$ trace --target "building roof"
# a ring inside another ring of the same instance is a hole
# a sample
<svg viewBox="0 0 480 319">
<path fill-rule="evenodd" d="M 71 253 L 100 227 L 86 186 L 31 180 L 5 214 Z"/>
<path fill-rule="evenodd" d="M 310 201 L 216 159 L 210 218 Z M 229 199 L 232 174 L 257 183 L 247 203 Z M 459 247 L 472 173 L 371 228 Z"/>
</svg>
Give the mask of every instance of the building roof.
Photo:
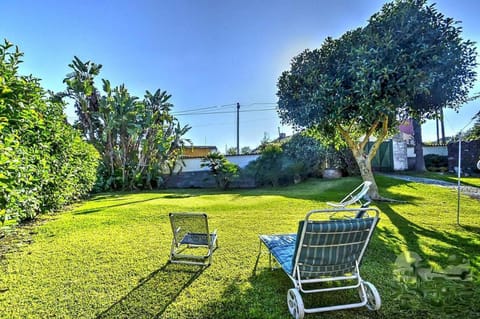
<svg viewBox="0 0 480 319">
<path fill-rule="evenodd" d="M 216 146 L 190 146 L 184 148 L 183 157 L 187 158 L 198 157 L 203 157 L 212 152 L 216 152 L 218 151 Z"/>
</svg>

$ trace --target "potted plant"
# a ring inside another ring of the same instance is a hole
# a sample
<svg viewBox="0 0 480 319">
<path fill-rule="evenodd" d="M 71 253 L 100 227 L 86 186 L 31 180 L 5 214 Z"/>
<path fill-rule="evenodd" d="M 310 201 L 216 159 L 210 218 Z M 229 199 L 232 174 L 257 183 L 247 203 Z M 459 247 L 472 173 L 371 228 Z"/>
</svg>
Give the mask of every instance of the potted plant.
<svg viewBox="0 0 480 319">
<path fill-rule="evenodd" d="M 326 179 L 331 179 L 338 178 L 342 177 L 342 171 L 340 168 L 340 162 L 337 153 L 333 147 L 331 147 L 327 149 L 325 156 L 325 165 L 323 171 L 322 177 Z"/>
</svg>

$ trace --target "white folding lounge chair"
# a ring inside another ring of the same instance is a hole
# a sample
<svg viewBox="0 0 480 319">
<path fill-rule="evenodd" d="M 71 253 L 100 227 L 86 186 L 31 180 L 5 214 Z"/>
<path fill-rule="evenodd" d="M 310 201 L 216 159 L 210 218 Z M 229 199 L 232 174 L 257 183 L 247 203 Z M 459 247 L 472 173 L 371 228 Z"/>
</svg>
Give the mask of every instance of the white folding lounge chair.
<svg viewBox="0 0 480 319">
<path fill-rule="evenodd" d="M 216 230 L 212 233 L 209 232 L 207 214 L 203 213 L 169 213 L 173 236 L 169 261 L 173 263 L 181 263 L 199 265 L 209 265 L 212 259 L 212 255 L 217 246 L 217 235 Z"/>
<path fill-rule="evenodd" d="M 381 305 L 381 298 L 374 285 L 362 279 L 360 275 L 360 267 L 362 258 L 378 221 L 379 211 L 374 208 L 359 208 L 355 209 L 333 209 L 312 211 L 307 214 L 304 220 L 299 223 L 297 234 L 269 235 L 260 235 L 260 257 L 262 245 L 268 247 L 270 260 L 272 255 L 292 281 L 294 288 L 288 290 L 287 297 L 287 302 L 290 313 L 297 319 L 303 318 L 305 313 L 312 313 L 354 308 L 366 306 L 370 310 L 378 310 Z M 324 305 L 319 307 L 305 308 L 301 294 L 324 293 L 333 292 L 347 289 L 358 289 L 360 301 L 337 305 Z M 348 214 L 357 215 L 359 210 L 363 211 L 361 218 L 347 218 Z M 325 219 L 332 214 L 346 216 L 341 219 Z"/>
<path fill-rule="evenodd" d="M 327 204 L 333 207 L 341 208 L 358 203 L 362 204 L 362 207 L 366 207 L 370 204 L 370 200 L 367 194 L 370 187 L 372 183 L 369 181 L 365 181 L 357 187 L 350 193 L 342 199 L 339 203 L 327 202 Z"/>
</svg>

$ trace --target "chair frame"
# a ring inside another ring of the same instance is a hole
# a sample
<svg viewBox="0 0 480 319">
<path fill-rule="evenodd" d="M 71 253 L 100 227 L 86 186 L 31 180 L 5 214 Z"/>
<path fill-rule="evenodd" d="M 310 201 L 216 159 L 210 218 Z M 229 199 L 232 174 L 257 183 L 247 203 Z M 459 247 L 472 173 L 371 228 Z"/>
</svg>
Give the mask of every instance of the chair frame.
<svg viewBox="0 0 480 319">
<path fill-rule="evenodd" d="M 314 210 L 307 213 L 301 232 L 297 234 L 295 242 L 296 250 L 293 257 L 294 261 L 292 273 L 290 273 L 284 268 L 282 268 L 293 283 L 294 288 L 288 290 L 287 297 L 287 304 L 290 312 L 295 318 L 300 319 L 304 317 L 304 314 L 348 309 L 366 306 L 370 310 L 378 310 L 381 305 L 381 299 L 377 290 L 373 284 L 363 280 L 360 274 L 360 264 L 377 223 L 379 219 L 379 211 L 375 208 L 357 208 L 355 209 L 336 209 Z M 342 212 L 349 214 L 358 215 L 359 209 L 362 213 L 358 219 L 367 218 L 373 218 L 372 222 L 362 248 L 355 261 L 355 265 L 351 274 L 347 274 L 331 276 L 326 275 L 313 278 L 302 278 L 300 269 L 301 261 L 300 261 L 302 250 L 305 249 L 304 239 L 308 223 L 312 222 L 312 216 L 320 214 L 335 214 Z M 301 294 L 322 293 L 349 289 L 358 289 L 359 293 L 360 301 L 358 302 L 330 306 L 326 306 L 311 308 L 305 308 Z M 321 284 L 326 282 L 335 282 L 336 285 L 332 287 L 322 287 Z M 260 247 L 259 256 L 261 253 L 261 247 L 263 243 L 268 248 L 267 244 L 260 235 Z M 271 268 L 271 261 L 272 253 L 269 249 L 269 260 Z M 294 234 L 278 235 L 281 236 L 294 236 Z M 304 287 L 307 285 L 315 286 L 311 288 Z"/>
<path fill-rule="evenodd" d="M 218 248 L 217 236 L 217 232 L 216 228 L 212 233 L 209 232 L 208 217 L 206 213 L 188 212 L 171 212 L 169 216 L 173 235 L 169 260 L 172 263 L 177 263 L 207 266 L 211 264 L 213 252 Z M 197 233 L 188 232 L 180 239 L 180 233 L 181 227 L 178 227 L 176 219 L 182 217 L 197 218 L 204 223 L 205 232 Z M 207 248 L 207 254 L 193 254 L 181 253 L 185 250 L 191 248 Z"/>
<path fill-rule="evenodd" d="M 344 208 L 347 206 L 355 204 L 358 202 L 363 206 L 361 207 L 366 207 L 370 204 L 370 200 L 367 196 L 370 187 L 373 182 L 367 181 L 362 183 L 351 192 L 343 198 L 340 202 L 336 203 L 332 202 L 327 202 L 327 205 L 334 207 L 340 208 Z"/>
</svg>

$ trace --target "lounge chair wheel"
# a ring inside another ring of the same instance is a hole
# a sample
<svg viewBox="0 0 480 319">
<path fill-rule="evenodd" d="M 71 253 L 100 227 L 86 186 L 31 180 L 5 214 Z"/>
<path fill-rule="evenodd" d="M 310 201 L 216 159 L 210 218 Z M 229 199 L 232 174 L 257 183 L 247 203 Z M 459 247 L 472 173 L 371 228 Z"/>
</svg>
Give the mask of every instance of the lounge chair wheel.
<svg viewBox="0 0 480 319">
<path fill-rule="evenodd" d="M 366 307 L 370 310 L 374 311 L 380 309 L 381 305 L 381 299 L 379 294 L 375 286 L 369 282 L 364 281 L 363 284 L 365 290 L 367 302 Z M 360 295 L 362 295 L 362 293 L 360 290 Z M 358 288 L 361 290 L 361 287 Z"/>
<path fill-rule="evenodd" d="M 289 310 L 292 315 L 295 319 L 300 319 L 304 318 L 304 306 L 302 298 L 298 290 L 293 288 L 288 290 L 287 297 L 287 302 Z"/>
</svg>

